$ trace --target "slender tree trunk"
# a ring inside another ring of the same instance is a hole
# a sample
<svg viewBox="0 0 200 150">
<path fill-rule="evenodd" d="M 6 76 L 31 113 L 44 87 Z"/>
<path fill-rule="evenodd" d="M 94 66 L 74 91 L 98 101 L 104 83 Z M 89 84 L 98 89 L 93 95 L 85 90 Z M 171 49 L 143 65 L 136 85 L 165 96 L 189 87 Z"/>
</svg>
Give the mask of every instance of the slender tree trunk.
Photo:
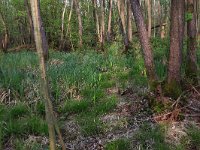
<svg viewBox="0 0 200 150">
<path fill-rule="evenodd" d="M 65 15 L 67 4 L 67 0 L 64 1 L 64 6 L 62 14 L 61 23 L 61 34 L 60 41 L 59 50 L 62 50 L 64 46 L 64 23 Z"/>
<path fill-rule="evenodd" d="M 34 41 L 34 36 L 33 23 L 31 14 L 31 10 L 28 0 L 24 0 L 24 2 L 26 9 L 29 23 L 29 29 L 30 39 L 30 43 L 31 45 Z"/>
<path fill-rule="evenodd" d="M 162 15 L 163 11 L 162 7 L 160 3 L 160 0 L 158 2 L 158 17 L 159 21 L 158 21 L 160 25 L 159 32 L 160 38 L 163 39 L 164 37 L 164 31 L 163 20 L 163 16 L 162 18 L 163 14 Z"/>
<path fill-rule="evenodd" d="M 131 1 L 131 5 L 133 14 L 139 35 L 140 42 L 143 52 L 144 57 L 145 65 L 147 71 L 147 75 L 151 84 L 153 82 L 158 79 L 155 73 L 155 69 L 153 59 L 153 55 L 148 34 L 142 13 L 141 6 L 140 8 L 139 0 L 129 0 Z"/>
<path fill-rule="evenodd" d="M 130 43 L 132 43 L 132 38 L 133 40 L 132 33 L 133 35 L 132 30 L 132 14 L 130 1 L 128 0 L 127 3 L 127 27 L 128 41 Z"/>
<path fill-rule="evenodd" d="M 129 47 L 128 37 L 126 27 L 125 11 L 125 0 L 119 0 L 117 3 L 119 15 L 120 16 L 120 20 L 122 28 L 122 33 L 124 41 L 125 49 L 125 51 L 127 51 Z"/>
<path fill-rule="evenodd" d="M 46 68 L 44 56 L 44 51 L 47 51 L 43 48 L 47 48 L 47 45 L 46 38 L 42 32 L 43 30 L 42 24 L 41 22 L 39 1 L 37 0 L 31 0 L 31 6 L 34 29 L 34 32 L 36 47 L 40 61 L 41 80 L 42 92 L 45 101 L 46 119 L 48 124 L 49 134 L 50 150 L 55 150 L 56 148 L 55 132 L 54 123 L 53 114 L 51 111 L 50 105 L 49 103 L 51 102 L 49 93 L 48 80 L 46 74 Z"/>
<path fill-rule="evenodd" d="M 111 38 L 111 30 L 112 16 L 112 8 L 113 0 L 109 0 L 109 14 L 108 21 L 108 25 L 107 38 L 108 42 L 110 42 Z"/>
<path fill-rule="evenodd" d="M 187 68 L 186 72 L 188 76 L 193 77 L 194 80 L 197 75 L 197 62 L 196 49 L 197 43 L 196 39 L 197 35 L 196 24 L 196 18 L 195 5 L 194 5 L 196 0 L 187 0 L 187 13 L 192 15 L 192 17 L 187 23 L 187 34 L 188 38 L 187 49 L 188 54 L 187 57 Z"/>
<path fill-rule="evenodd" d="M 151 0 L 147 0 L 148 16 L 148 37 L 151 37 L 151 32 L 152 22 L 151 9 Z"/>
<path fill-rule="evenodd" d="M 100 41 L 100 30 L 99 23 L 99 19 L 97 11 L 97 1 L 96 0 L 92 0 L 93 4 L 93 15 L 96 27 L 96 32 L 99 43 Z"/>
<path fill-rule="evenodd" d="M 100 40 L 101 50 L 104 51 L 104 47 L 105 37 L 105 0 L 101 0 L 101 31 L 100 29 L 101 33 L 100 31 L 100 37 L 101 39 Z"/>
<path fill-rule="evenodd" d="M 184 12 L 185 0 L 171 0 L 171 17 L 170 36 L 170 51 L 168 69 L 168 75 L 167 79 L 170 92 L 170 91 L 172 92 L 175 90 L 172 88 L 176 88 L 180 87 L 181 73 L 181 69 L 182 51 L 181 53 L 183 46 L 184 28 Z"/>
<path fill-rule="evenodd" d="M 1 12 L 0 13 L 0 19 L 2 23 L 4 30 L 4 35 L 1 42 L 4 54 L 5 53 L 7 52 L 9 38 L 8 34 L 8 30 L 7 25 L 3 16 Z"/>
<path fill-rule="evenodd" d="M 76 8 L 76 12 L 78 17 L 79 27 L 79 46 L 82 47 L 83 43 L 82 39 L 83 31 L 82 21 L 80 8 L 79 5 L 79 0 L 74 0 L 74 4 Z"/>
<path fill-rule="evenodd" d="M 68 18 L 67 30 L 66 35 L 68 35 L 70 27 L 70 23 L 73 9 L 73 4 L 74 6 L 73 0 L 71 1 L 71 5 L 70 12 Z"/>
</svg>

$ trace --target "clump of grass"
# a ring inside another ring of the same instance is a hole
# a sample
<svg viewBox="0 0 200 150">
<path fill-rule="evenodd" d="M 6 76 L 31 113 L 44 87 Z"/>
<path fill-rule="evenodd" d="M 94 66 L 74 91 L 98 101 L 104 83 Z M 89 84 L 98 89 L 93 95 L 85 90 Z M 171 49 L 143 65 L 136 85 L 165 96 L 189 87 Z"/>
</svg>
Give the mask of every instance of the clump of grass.
<svg viewBox="0 0 200 150">
<path fill-rule="evenodd" d="M 63 113 L 80 113 L 87 110 L 89 106 L 89 102 L 85 100 L 79 100 L 81 101 L 75 100 L 67 100 L 63 106 L 60 111 Z"/>
<path fill-rule="evenodd" d="M 187 132 L 189 138 L 191 142 L 192 148 L 193 146 L 195 150 L 196 147 L 196 149 L 200 149 L 200 129 L 197 127 L 193 126 L 189 128 Z"/>
<path fill-rule="evenodd" d="M 117 98 L 114 96 L 110 96 L 112 97 L 109 97 L 95 105 L 93 108 L 93 113 L 94 111 L 96 115 L 102 115 L 110 111 L 111 111 L 116 107 L 117 103 Z"/>
<path fill-rule="evenodd" d="M 146 124 L 144 124 L 137 133 L 138 134 L 134 135 L 134 140 L 136 140 L 140 144 L 142 149 L 146 149 L 148 145 L 151 145 L 154 150 L 168 150 L 169 148 L 167 144 L 165 142 L 164 131 L 159 127 L 152 128 L 150 125 Z"/>
<path fill-rule="evenodd" d="M 24 126 L 27 132 L 31 133 L 29 134 L 40 135 L 48 135 L 48 127 L 45 121 L 46 120 L 44 120 L 37 116 L 32 116 L 27 118 L 26 118 L 22 121 L 24 121 Z"/>
<path fill-rule="evenodd" d="M 106 150 L 130 150 L 131 149 L 130 146 L 130 141 L 129 141 L 125 139 L 119 139 L 114 141 L 113 141 L 106 144 L 105 149 Z"/>
<path fill-rule="evenodd" d="M 11 108 L 9 113 L 10 117 L 15 119 L 21 117 L 22 117 L 29 114 L 30 110 L 29 111 L 28 106 L 24 105 L 26 104 L 20 103 L 18 104 L 15 106 L 14 106 Z"/>
<path fill-rule="evenodd" d="M 82 134 L 85 136 L 97 135 L 104 132 L 104 128 L 103 124 L 99 118 L 100 117 L 95 116 L 94 114 L 86 113 L 84 115 L 80 115 L 77 119 L 79 126 L 80 124 Z"/>
<path fill-rule="evenodd" d="M 35 107 L 36 110 L 35 110 L 38 115 L 45 116 L 45 105 L 43 101 L 41 101 L 37 103 Z"/>
</svg>

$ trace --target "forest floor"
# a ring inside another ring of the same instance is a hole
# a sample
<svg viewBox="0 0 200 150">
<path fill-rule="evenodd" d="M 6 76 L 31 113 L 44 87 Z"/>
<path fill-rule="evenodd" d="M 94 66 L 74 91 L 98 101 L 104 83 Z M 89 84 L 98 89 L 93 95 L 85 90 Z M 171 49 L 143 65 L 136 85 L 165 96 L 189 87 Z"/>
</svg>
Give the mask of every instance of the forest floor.
<svg viewBox="0 0 200 150">
<path fill-rule="evenodd" d="M 200 87 L 191 85 L 176 99 L 163 96 L 160 98 L 166 103 L 163 105 L 159 102 L 159 98 L 148 90 L 146 75 L 143 62 L 141 56 L 137 55 L 137 59 L 133 59 L 133 55 L 123 55 L 119 52 L 120 47 L 117 45 L 112 45 L 106 54 L 101 54 L 94 51 L 85 51 L 68 53 L 54 52 L 50 52 L 50 59 L 48 62 L 48 74 L 51 94 L 55 112 L 67 148 L 77 150 L 99 150 L 103 149 L 108 150 L 137 150 L 142 149 L 163 150 L 174 149 L 181 150 L 188 149 L 195 150 L 200 150 L 200 118 Z M 43 100 L 40 95 L 38 61 L 37 55 L 33 52 L 25 52 L 11 53 L 0 56 L 0 149 L 6 150 L 43 150 L 48 149 L 48 130 L 45 121 L 45 112 Z M 165 64 L 163 60 L 156 60 L 157 71 L 161 77 L 165 73 Z M 58 149 L 61 148 L 58 141 Z"/>
</svg>

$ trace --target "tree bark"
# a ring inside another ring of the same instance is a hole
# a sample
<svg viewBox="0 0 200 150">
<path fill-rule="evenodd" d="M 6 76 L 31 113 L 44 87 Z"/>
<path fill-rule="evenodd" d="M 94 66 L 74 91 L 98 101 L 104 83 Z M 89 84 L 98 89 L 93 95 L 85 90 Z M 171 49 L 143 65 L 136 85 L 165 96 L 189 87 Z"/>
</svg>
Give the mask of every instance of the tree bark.
<svg viewBox="0 0 200 150">
<path fill-rule="evenodd" d="M 196 22 L 196 18 L 195 5 L 194 5 L 196 0 L 187 0 L 187 13 L 192 15 L 192 18 L 187 21 L 187 37 L 188 35 L 187 51 L 188 55 L 187 56 L 187 68 L 186 72 L 188 76 L 193 78 L 194 80 L 197 75 L 197 59 L 196 52 L 197 40 L 196 42 L 197 37 Z"/>
<path fill-rule="evenodd" d="M 152 24 L 151 11 L 151 0 L 147 0 L 148 16 L 148 37 L 151 37 L 151 28 Z"/>
<path fill-rule="evenodd" d="M 1 46 L 3 50 L 4 53 L 8 52 L 7 51 L 9 38 L 7 25 L 3 16 L 1 12 L 0 13 L 0 19 L 2 23 L 4 30 L 4 34 L 2 38 L 1 43 L 2 46 Z"/>
<path fill-rule="evenodd" d="M 122 34 L 124 42 L 125 47 L 125 51 L 127 51 L 129 46 L 128 37 L 126 27 L 125 12 L 125 0 L 118 0 L 117 4 L 118 8 L 119 16 L 120 16 L 120 20 L 122 28 Z"/>
<path fill-rule="evenodd" d="M 28 44 L 32 44 L 34 41 L 34 36 L 33 23 L 31 14 L 31 10 L 28 0 L 24 0 L 24 2 L 26 9 L 29 23 L 29 29 L 30 39 L 30 43 Z"/>
<path fill-rule="evenodd" d="M 173 86 L 176 87 L 175 85 L 179 86 L 181 78 L 181 69 L 182 51 L 181 53 L 183 46 L 184 28 L 184 12 L 185 0 L 171 0 L 171 17 L 170 36 L 170 51 L 168 69 L 168 79 L 167 77 L 168 84 L 169 86 Z"/>
<path fill-rule="evenodd" d="M 107 37 L 108 42 L 110 42 L 111 38 L 111 30 L 112 16 L 112 8 L 113 0 L 109 0 L 109 11 L 108 24 Z"/>
<path fill-rule="evenodd" d="M 62 14 L 61 23 L 61 34 L 60 41 L 59 50 L 62 50 L 64 46 L 64 23 L 65 15 L 67 4 L 67 0 L 64 1 L 64 6 Z"/>
<path fill-rule="evenodd" d="M 105 37 L 105 0 L 101 0 L 101 25 L 100 36 L 100 40 L 101 50 L 104 51 L 104 47 Z"/>
<path fill-rule="evenodd" d="M 36 47 L 38 54 L 40 62 L 41 81 L 41 84 L 43 97 L 45 101 L 46 118 L 48 125 L 49 134 L 50 150 L 55 150 L 56 148 L 55 131 L 54 124 L 54 120 L 52 110 L 50 103 L 51 103 L 49 92 L 48 81 L 46 73 L 46 68 L 44 56 L 44 51 L 47 51 L 43 48 L 47 48 L 47 46 L 46 38 L 42 32 L 43 32 L 43 29 L 41 20 L 40 11 L 39 0 L 31 0 L 31 6 L 34 29 L 34 33 L 35 39 Z"/>
<path fill-rule="evenodd" d="M 93 15 L 96 27 L 96 32 L 99 43 L 100 41 L 100 32 L 99 19 L 97 11 L 97 1 L 96 0 L 92 0 L 93 4 Z"/>
<path fill-rule="evenodd" d="M 158 79 L 155 73 L 155 69 L 153 59 L 153 55 L 148 34 L 144 20 L 142 13 L 141 6 L 140 8 L 139 0 L 129 0 L 131 1 L 131 5 L 133 14 L 139 35 L 140 42 L 143 52 L 144 57 L 145 65 L 147 71 L 147 75 L 150 82 L 151 83 Z"/>
<path fill-rule="evenodd" d="M 83 33 L 83 29 L 82 22 L 81 13 L 79 5 L 79 0 L 74 0 L 74 4 L 76 8 L 76 12 L 78 17 L 79 29 L 79 46 L 82 47 L 83 43 L 82 37 Z"/>
<path fill-rule="evenodd" d="M 127 3 L 127 27 L 128 41 L 130 43 L 132 43 L 133 36 L 131 35 L 133 34 L 132 27 L 132 14 L 130 1 L 128 0 Z"/>
</svg>

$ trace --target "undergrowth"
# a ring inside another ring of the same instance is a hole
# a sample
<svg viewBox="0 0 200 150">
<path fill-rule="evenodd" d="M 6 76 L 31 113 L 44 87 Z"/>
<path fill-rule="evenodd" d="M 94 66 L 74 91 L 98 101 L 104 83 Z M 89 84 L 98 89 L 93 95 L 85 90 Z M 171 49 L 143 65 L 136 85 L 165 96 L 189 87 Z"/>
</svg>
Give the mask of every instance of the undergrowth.
<svg viewBox="0 0 200 150">
<path fill-rule="evenodd" d="M 105 115 L 115 109 L 119 101 L 117 95 L 107 94 L 107 88 L 119 88 L 121 92 L 128 87 L 147 86 L 146 71 L 144 67 L 144 62 L 138 44 L 126 54 L 122 54 L 121 47 L 117 42 L 111 45 L 107 45 L 105 53 L 98 53 L 93 50 L 86 50 L 69 53 L 50 51 L 50 58 L 47 64 L 47 72 L 49 80 L 52 99 L 54 106 L 56 112 L 65 119 L 72 114 L 78 123 L 84 136 L 89 136 L 104 133 L 106 127 L 101 120 L 101 116 Z M 39 79 L 38 58 L 36 54 L 37 53 L 25 51 L 23 52 L 15 53 L 1 54 L 0 59 L 0 93 L 5 93 L 8 95 L 2 100 L 3 104 L 0 107 L 0 149 L 2 148 L 4 143 L 11 136 L 16 137 L 15 145 L 20 148 L 20 144 L 28 134 L 44 136 L 47 136 L 47 126 L 45 122 L 45 110 L 44 103 L 40 95 Z M 164 80 L 166 77 L 166 72 L 169 44 L 169 40 L 152 39 L 152 41 L 156 70 L 160 80 Z M 158 143 L 159 148 L 163 147 L 163 141 L 158 139 L 163 137 L 163 135 L 159 133 L 153 133 L 158 131 L 155 129 L 146 133 L 138 134 L 138 138 L 144 142 L 146 138 L 154 136 Z M 121 149 L 128 141 L 123 141 L 112 142 L 107 145 L 106 149 Z M 198 53 L 198 62 L 200 57 L 200 53 Z M 144 148 L 146 143 L 141 143 Z M 39 145 L 35 144 L 36 150 Z M 198 135 L 193 137 L 195 139 Z"/>
</svg>

